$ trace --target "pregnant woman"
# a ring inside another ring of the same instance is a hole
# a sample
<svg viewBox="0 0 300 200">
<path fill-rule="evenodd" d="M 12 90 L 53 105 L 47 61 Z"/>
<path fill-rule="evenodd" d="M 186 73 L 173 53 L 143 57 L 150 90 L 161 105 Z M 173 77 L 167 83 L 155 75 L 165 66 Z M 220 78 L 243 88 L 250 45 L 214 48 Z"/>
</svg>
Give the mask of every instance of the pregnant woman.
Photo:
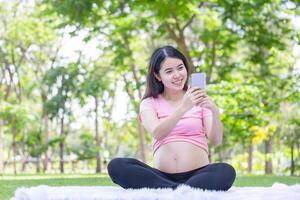
<svg viewBox="0 0 300 200">
<path fill-rule="evenodd" d="M 171 188 L 175 189 L 178 185 L 184 184 L 196 188 L 211 190 L 219 190 L 226 191 L 231 187 L 235 179 L 236 174 L 234 168 L 230 165 L 226 163 L 209 163 L 206 137 L 212 145 L 216 146 L 222 143 L 223 129 L 219 116 L 219 111 L 217 107 L 208 95 L 199 87 L 192 87 L 188 86 L 188 82 L 189 68 L 187 60 L 183 54 L 172 46 L 165 46 L 155 50 L 152 54 L 148 70 L 146 86 L 146 91 L 140 105 L 140 109 L 139 118 L 145 128 L 153 137 L 153 154 L 154 166 L 152 167 L 136 159 L 130 158 L 114 158 L 108 165 L 108 172 L 113 182 L 124 188 Z"/>
</svg>

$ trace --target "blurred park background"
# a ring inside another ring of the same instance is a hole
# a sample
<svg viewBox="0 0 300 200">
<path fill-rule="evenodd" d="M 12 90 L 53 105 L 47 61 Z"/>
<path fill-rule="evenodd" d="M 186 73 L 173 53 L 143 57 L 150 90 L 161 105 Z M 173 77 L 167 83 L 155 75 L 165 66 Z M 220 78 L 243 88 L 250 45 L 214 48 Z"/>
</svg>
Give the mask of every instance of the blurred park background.
<svg viewBox="0 0 300 200">
<path fill-rule="evenodd" d="M 167 44 L 175 46 L 186 55 L 193 71 L 206 72 L 208 85 L 207 92 L 219 107 L 224 125 L 224 135 L 223 144 L 216 148 L 210 147 L 210 162 L 230 162 L 240 174 L 267 174 L 300 176 L 300 9 L 298 0 L 211 0 L 207 1 L 195 0 L 52 0 L 0 0 L 0 175 L 10 174 L 105 173 L 108 161 L 117 156 L 138 158 L 152 165 L 151 137 L 138 122 L 137 117 L 140 102 L 145 89 L 145 81 L 149 57 L 155 48 Z"/>
</svg>

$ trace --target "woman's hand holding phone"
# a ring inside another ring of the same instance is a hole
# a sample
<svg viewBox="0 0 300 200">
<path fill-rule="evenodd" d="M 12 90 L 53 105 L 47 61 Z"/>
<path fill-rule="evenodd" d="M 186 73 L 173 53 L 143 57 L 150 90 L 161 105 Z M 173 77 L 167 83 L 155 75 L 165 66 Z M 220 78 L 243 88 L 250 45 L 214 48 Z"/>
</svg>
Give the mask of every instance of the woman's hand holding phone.
<svg viewBox="0 0 300 200">
<path fill-rule="evenodd" d="M 189 87 L 187 91 L 183 97 L 182 104 L 181 102 L 181 107 L 184 111 L 185 112 L 189 110 L 194 106 L 199 106 L 210 109 L 210 110 L 215 111 L 213 110 L 218 110 L 217 106 L 214 103 L 204 90 L 203 90 L 198 86 L 194 86 L 196 87 Z"/>
<path fill-rule="evenodd" d="M 193 106 L 198 105 L 202 102 L 201 101 L 205 96 L 206 95 L 204 90 L 197 86 L 193 87 L 189 87 L 187 91 L 183 97 L 182 104 L 181 102 L 181 107 L 185 112 L 191 109 Z"/>
<path fill-rule="evenodd" d="M 193 106 L 195 105 L 207 108 L 213 110 L 211 111 L 218 110 L 218 108 L 217 107 L 211 99 L 205 92 L 206 82 L 206 74 L 202 72 L 203 73 L 192 73 L 191 76 L 191 86 L 188 90 L 186 94 L 191 95 L 190 98 L 193 103 Z M 187 107 L 191 110 L 192 106 L 185 106 Z M 191 90 L 191 92 L 188 91 Z"/>
</svg>

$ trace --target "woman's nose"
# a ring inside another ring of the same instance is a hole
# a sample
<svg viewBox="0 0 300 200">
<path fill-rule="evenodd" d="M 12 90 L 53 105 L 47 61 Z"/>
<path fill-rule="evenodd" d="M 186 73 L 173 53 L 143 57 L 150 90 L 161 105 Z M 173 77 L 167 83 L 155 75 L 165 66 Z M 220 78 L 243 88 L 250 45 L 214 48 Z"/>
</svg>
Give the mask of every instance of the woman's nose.
<svg viewBox="0 0 300 200">
<path fill-rule="evenodd" d="M 180 77 L 180 72 L 179 72 L 175 70 L 174 75 L 175 78 Z"/>
</svg>

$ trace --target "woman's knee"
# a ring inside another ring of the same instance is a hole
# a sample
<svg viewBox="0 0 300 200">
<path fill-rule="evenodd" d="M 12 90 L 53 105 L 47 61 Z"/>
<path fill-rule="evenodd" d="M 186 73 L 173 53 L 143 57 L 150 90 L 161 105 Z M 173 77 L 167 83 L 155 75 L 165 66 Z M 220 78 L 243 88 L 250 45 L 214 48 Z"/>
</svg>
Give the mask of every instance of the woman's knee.
<svg viewBox="0 0 300 200">
<path fill-rule="evenodd" d="M 222 190 L 228 190 L 233 184 L 236 177 L 236 172 L 234 168 L 229 164 L 225 163 L 220 163 L 219 174 L 220 172 L 221 179 L 223 183 L 222 182 L 223 187 Z"/>
<path fill-rule="evenodd" d="M 235 179 L 236 177 L 236 172 L 234 168 L 229 164 L 225 163 L 223 163 L 224 165 L 224 172 L 232 182 L 232 184 Z"/>
<path fill-rule="evenodd" d="M 124 165 L 127 161 L 126 162 L 126 158 L 115 158 L 113 159 L 108 163 L 107 168 L 108 174 L 111 176 L 109 177 L 113 177 L 120 172 Z"/>
<path fill-rule="evenodd" d="M 113 158 L 108 164 L 107 168 L 108 174 L 112 177 L 117 175 L 121 173 L 124 173 L 124 169 L 126 172 L 126 170 L 131 164 L 135 162 L 135 159 L 131 158 Z"/>
</svg>

